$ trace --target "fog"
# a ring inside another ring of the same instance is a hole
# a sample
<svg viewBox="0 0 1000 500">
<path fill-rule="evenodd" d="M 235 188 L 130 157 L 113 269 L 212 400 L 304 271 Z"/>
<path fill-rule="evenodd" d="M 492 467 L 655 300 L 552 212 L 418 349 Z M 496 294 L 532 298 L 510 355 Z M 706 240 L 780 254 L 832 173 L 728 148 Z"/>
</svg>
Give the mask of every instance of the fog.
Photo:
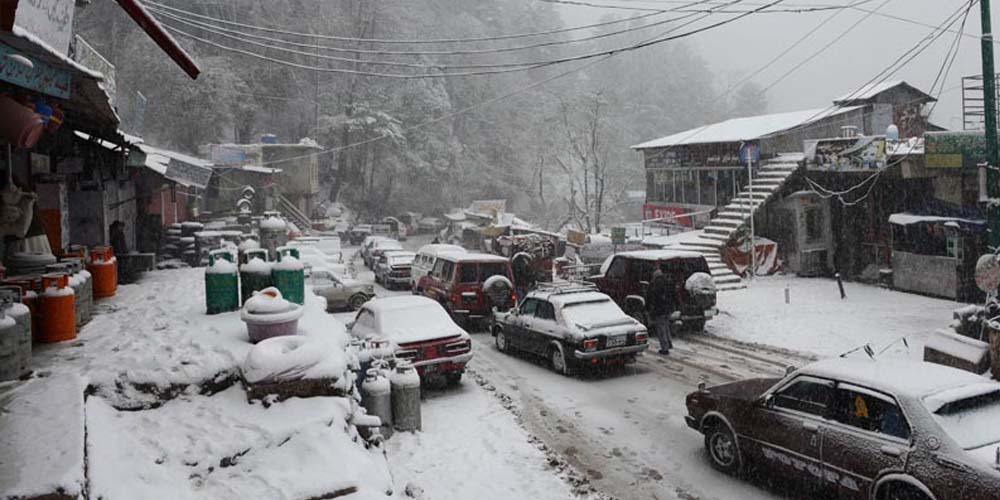
<svg viewBox="0 0 1000 500">
<path fill-rule="evenodd" d="M 797 70 L 766 93 L 768 111 L 775 112 L 826 106 L 830 100 L 850 92 L 869 80 L 931 31 L 930 27 L 913 24 L 879 15 L 887 14 L 934 26 L 967 2 L 960 0 L 891 0 L 879 10 L 879 0 L 866 3 L 858 8 L 878 11 L 817 57 Z M 832 15 L 828 10 L 808 13 L 780 13 L 755 15 L 689 39 L 687 43 L 698 51 L 718 78 L 734 82 L 753 72 Z M 963 37 L 959 55 L 952 68 L 943 92 L 931 118 L 934 123 L 950 129 L 961 129 L 961 76 L 981 72 L 980 47 L 976 37 L 980 34 L 979 4 L 970 13 L 964 32 L 970 36 Z M 751 80 L 766 87 L 787 71 L 823 47 L 865 16 L 865 12 L 846 10 L 835 17 L 797 47 Z M 890 78 L 904 80 L 928 92 L 954 36 L 948 33 Z M 558 9 L 568 24 L 588 22 L 609 14 L 628 15 L 630 11 L 563 5 Z M 649 8 L 665 8 L 665 3 L 654 1 L 593 2 Z M 793 6 L 839 4 L 848 2 L 824 0 L 795 0 Z M 998 7 L 993 5 L 994 28 L 998 20 Z"/>
</svg>

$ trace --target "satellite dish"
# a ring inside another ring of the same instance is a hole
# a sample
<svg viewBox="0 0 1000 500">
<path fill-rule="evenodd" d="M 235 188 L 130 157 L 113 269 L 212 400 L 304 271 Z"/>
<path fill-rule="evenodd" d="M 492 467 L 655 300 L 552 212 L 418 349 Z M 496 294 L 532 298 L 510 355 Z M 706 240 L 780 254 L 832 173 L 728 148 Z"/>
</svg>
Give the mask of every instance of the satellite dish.
<svg viewBox="0 0 1000 500">
<path fill-rule="evenodd" d="M 975 275 L 975 280 L 978 288 L 984 292 L 989 293 L 997 290 L 1000 285 L 1000 261 L 999 263 L 995 254 L 987 254 L 980 257 L 976 264 Z"/>
</svg>

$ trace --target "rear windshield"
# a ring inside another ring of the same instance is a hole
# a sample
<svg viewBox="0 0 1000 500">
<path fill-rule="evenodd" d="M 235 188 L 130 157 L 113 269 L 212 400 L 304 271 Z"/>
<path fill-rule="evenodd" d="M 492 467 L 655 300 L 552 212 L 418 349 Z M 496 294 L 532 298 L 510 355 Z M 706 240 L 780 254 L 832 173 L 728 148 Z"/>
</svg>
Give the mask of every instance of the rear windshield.
<svg viewBox="0 0 1000 500">
<path fill-rule="evenodd" d="M 410 255 L 402 255 L 398 256 L 389 256 L 389 264 L 393 266 L 402 265 L 408 265 L 412 264 L 414 260 L 414 256 Z"/>
<path fill-rule="evenodd" d="M 566 323 L 573 324 L 587 328 L 605 324 L 609 325 L 623 323 L 632 323 L 629 318 L 610 298 L 609 300 L 586 302 L 572 303 L 564 305 L 561 311 L 563 318 Z"/>
<path fill-rule="evenodd" d="M 507 266 L 505 263 L 495 262 L 493 263 L 482 263 L 479 265 L 480 269 L 480 281 L 484 281 L 490 277 L 496 275 L 507 276 Z"/>
<path fill-rule="evenodd" d="M 1000 442 L 1000 390 L 979 396 L 960 400 L 949 403 L 943 406 L 935 412 L 934 416 L 943 429 L 964 449 L 974 449 Z"/>
<path fill-rule="evenodd" d="M 458 283 L 482 283 L 491 276 L 497 275 L 501 275 L 509 278 L 506 264 L 499 262 L 482 263 L 468 262 L 463 262 L 458 264 Z"/>
</svg>

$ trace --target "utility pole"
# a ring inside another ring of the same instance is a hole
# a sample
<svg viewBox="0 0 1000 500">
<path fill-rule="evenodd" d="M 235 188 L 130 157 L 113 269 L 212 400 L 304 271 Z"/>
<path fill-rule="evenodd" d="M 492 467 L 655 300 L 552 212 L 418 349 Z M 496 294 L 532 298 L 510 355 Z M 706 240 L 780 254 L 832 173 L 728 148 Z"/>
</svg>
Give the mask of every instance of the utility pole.
<svg viewBox="0 0 1000 500">
<path fill-rule="evenodd" d="M 991 19 L 990 0 L 981 0 L 981 17 L 982 35 L 981 42 L 984 100 L 984 109 L 987 173 L 987 192 L 989 199 L 987 206 L 987 216 L 990 235 L 990 245 L 995 248 L 1000 247 L 1000 207 L 996 202 L 1000 197 L 1000 177 L 996 169 L 1000 162 L 998 156 L 997 133 L 997 106 L 996 99 L 997 95 L 994 62 L 994 52 Z"/>
</svg>

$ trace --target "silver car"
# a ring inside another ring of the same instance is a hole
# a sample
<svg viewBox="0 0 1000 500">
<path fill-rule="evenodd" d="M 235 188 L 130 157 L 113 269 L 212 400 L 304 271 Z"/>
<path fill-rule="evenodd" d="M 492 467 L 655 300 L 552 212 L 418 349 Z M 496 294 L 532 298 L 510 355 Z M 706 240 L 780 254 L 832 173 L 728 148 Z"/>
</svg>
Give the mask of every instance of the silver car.
<svg viewBox="0 0 1000 500">
<path fill-rule="evenodd" d="M 318 268 L 313 270 L 310 277 L 313 293 L 326 299 L 327 305 L 327 310 L 357 310 L 375 295 L 374 285 L 336 274 L 327 269 Z"/>
</svg>

